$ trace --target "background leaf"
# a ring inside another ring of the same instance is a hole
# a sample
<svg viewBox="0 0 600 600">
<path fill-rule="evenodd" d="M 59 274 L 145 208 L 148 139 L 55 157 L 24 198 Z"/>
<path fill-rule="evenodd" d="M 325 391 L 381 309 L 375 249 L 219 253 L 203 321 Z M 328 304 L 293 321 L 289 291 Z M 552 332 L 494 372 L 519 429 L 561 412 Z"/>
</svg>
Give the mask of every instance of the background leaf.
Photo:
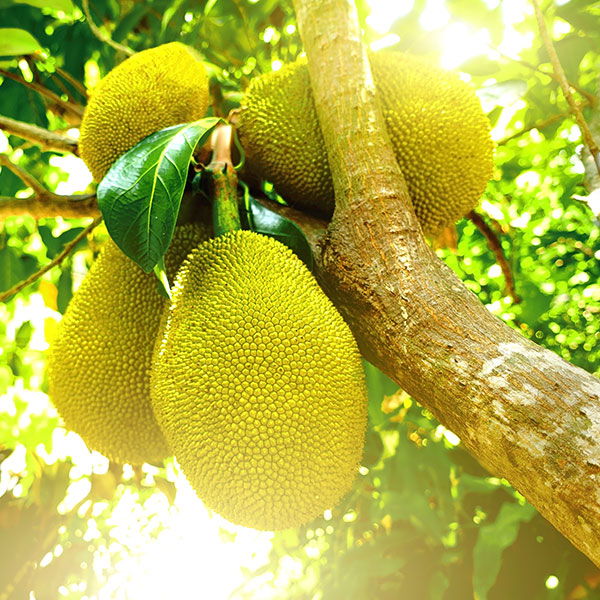
<svg viewBox="0 0 600 600">
<path fill-rule="evenodd" d="M 39 51 L 41 47 L 37 40 L 26 30 L 14 28 L 0 28 L 0 56 L 17 56 L 29 54 Z"/>
<path fill-rule="evenodd" d="M 529 504 L 510 503 L 503 505 L 494 523 L 485 524 L 481 527 L 473 554 L 474 569 L 473 578 L 473 585 L 476 600 L 486 600 L 488 592 L 494 583 L 500 570 L 502 553 L 506 548 L 513 544 L 517 536 L 521 524 L 530 520 L 536 513 L 535 508 Z"/>
</svg>

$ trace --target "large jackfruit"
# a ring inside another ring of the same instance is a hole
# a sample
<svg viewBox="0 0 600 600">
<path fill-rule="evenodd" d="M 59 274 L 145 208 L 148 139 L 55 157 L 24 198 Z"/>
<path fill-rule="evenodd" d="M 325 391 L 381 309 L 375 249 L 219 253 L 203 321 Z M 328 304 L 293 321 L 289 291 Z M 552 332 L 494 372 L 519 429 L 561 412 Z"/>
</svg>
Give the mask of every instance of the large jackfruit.
<svg viewBox="0 0 600 600">
<path fill-rule="evenodd" d="M 417 216 L 425 233 L 432 236 L 460 218 L 475 206 L 492 174 L 492 144 L 489 123 L 472 88 L 454 74 L 443 70 L 415 56 L 392 52 L 379 52 L 369 54 L 377 91 L 396 158 L 403 172 Z M 239 134 L 246 153 L 246 169 L 251 179 L 266 179 L 273 182 L 278 192 L 292 204 L 311 208 L 328 215 L 333 211 L 334 198 L 332 181 L 311 91 L 307 65 L 301 60 L 285 66 L 279 71 L 254 78 L 246 92 L 239 124 Z"/>
<path fill-rule="evenodd" d="M 171 454 L 153 415 L 150 403 L 149 374 L 154 344 L 158 335 L 162 309 L 167 302 L 159 295 L 155 275 L 145 273 L 120 251 L 112 241 L 108 241 L 73 297 L 61 322 L 58 334 L 50 349 L 48 378 L 51 398 L 67 427 L 78 433 L 90 448 L 98 451 L 115 461 L 137 464 L 159 461 Z M 177 228 L 166 258 L 167 272 L 171 277 L 190 250 L 208 238 L 208 229 L 200 225 L 185 225 Z"/>
<path fill-rule="evenodd" d="M 178 42 L 173 42 L 137 53 L 113 69 L 96 87 L 86 108 L 81 125 L 79 147 L 80 154 L 96 181 L 100 181 L 114 161 L 121 155 L 150 134 L 170 126 L 199 119 L 205 115 L 209 102 L 208 81 L 205 69 L 194 50 Z"/>
<path fill-rule="evenodd" d="M 351 331 L 300 260 L 288 248 L 268 237 L 240 230 L 208 241 L 192 252 L 179 270 L 162 340 L 158 343 L 151 376 L 152 401 L 158 422 L 189 481 L 206 505 L 235 523 L 258 529 L 273 530 L 299 526 L 336 504 L 353 483 L 361 457 L 366 423 L 366 392 L 361 362 Z"/>
</svg>

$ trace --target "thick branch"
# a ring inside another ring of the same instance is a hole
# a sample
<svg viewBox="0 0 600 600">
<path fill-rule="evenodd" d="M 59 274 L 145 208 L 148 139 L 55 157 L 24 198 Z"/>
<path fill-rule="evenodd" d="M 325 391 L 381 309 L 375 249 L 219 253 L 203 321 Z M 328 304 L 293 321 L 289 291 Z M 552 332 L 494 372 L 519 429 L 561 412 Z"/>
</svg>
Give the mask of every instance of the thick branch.
<svg viewBox="0 0 600 600">
<path fill-rule="evenodd" d="M 29 216 L 35 219 L 60 217 L 67 218 L 76 218 L 97 217 L 100 213 L 97 207 L 95 195 L 75 195 L 71 196 L 57 196 L 57 200 L 44 200 L 37 197 L 20 198 L 0 196 L 0 221 L 12 216 Z"/>
<path fill-rule="evenodd" d="M 77 140 L 68 136 L 56 133 L 37 126 L 15 120 L 0 115 L 0 129 L 4 130 L 6 133 L 20 137 L 36 144 L 43 150 L 50 151 L 68 152 L 78 155 Z"/>
<path fill-rule="evenodd" d="M 336 212 L 316 259 L 319 281 L 351 325 L 364 355 L 438 416 L 441 421 L 459 435 L 465 445 L 490 472 L 506 478 L 538 508 L 541 513 L 590 558 L 600 564 L 600 382 L 591 375 L 530 342 L 492 316 L 423 242 L 375 100 L 369 65 L 359 39 L 359 30 L 354 7 L 346 0 L 294 0 L 297 17 L 308 58 L 312 88 L 336 189 Z"/>
</svg>

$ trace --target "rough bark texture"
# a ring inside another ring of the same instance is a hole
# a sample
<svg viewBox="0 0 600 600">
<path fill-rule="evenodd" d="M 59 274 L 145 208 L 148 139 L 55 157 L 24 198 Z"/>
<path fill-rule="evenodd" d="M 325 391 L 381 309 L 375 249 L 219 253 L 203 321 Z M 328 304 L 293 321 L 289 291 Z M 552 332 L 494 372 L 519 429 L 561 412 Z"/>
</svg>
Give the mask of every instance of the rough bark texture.
<svg viewBox="0 0 600 600">
<path fill-rule="evenodd" d="M 369 64 L 362 45 L 354 8 L 348 0 L 294 0 L 298 21 L 308 59 L 313 92 L 334 179 L 337 209 L 326 235 L 322 238 L 317 259 L 318 279 L 352 327 L 365 356 L 384 371 L 456 433 L 471 452 L 490 472 L 508 479 L 552 524 L 600 566 L 600 383 L 595 377 L 528 341 L 490 314 L 424 243 L 401 174 L 393 156 L 375 98 Z"/>
<path fill-rule="evenodd" d="M 36 126 L 11 119 L 0 115 L 0 128 L 9 134 L 14 135 L 35 143 L 43 150 L 49 150 L 61 152 L 69 152 L 78 155 L 78 147 L 77 140 L 65 135 L 50 131 Z"/>
</svg>

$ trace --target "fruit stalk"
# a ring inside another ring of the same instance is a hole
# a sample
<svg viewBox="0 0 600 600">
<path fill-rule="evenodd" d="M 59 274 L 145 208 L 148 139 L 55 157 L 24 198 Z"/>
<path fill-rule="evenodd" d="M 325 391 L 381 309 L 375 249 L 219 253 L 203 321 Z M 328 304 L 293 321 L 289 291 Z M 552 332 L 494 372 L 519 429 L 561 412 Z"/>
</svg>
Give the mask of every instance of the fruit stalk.
<svg viewBox="0 0 600 600">
<path fill-rule="evenodd" d="M 238 184 L 237 175 L 231 159 L 232 126 L 223 124 L 216 128 L 211 140 L 213 151 L 212 159 L 206 169 L 210 177 L 210 196 L 213 206 L 212 217 L 214 233 L 216 237 L 241 229 L 241 223 L 238 202 Z"/>
</svg>

